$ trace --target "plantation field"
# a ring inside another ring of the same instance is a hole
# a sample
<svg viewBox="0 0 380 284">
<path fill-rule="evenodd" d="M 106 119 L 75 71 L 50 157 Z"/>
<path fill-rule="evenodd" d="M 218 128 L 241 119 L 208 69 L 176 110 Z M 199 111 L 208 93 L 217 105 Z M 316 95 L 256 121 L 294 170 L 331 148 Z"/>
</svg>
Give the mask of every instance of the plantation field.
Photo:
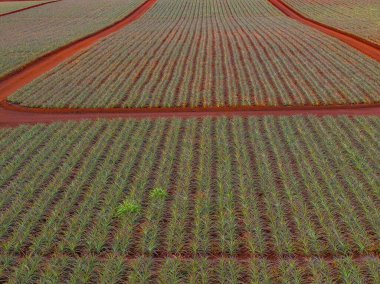
<svg viewBox="0 0 380 284">
<path fill-rule="evenodd" d="M 379 44 L 380 44 L 380 2 L 377 0 L 367 0 L 363 1 L 351 0 L 328 0 L 284 0 L 284 2 L 305 16 L 331 26 L 358 36 Z"/>
<path fill-rule="evenodd" d="M 105 107 L 175 107 L 262 105 L 311 105 L 372 103 L 380 101 L 380 64 L 337 40 L 296 22 L 284 15 L 266 0 L 229 0 L 225 1 L 209 0 L 159 0 L 142 18 L 87 50 L 72 58 L 39 78 L 10 97 L 11 102 L 31 107 L 84 108 Z"/>
<path fill-rule="evenodd" d="M 71 267 L 63 277 L 78 277 L 83 274 L 92 275 L 95 270 L 120 272 L 128 266 L 118 258 L 110 262 L 104 260 L 109 255 L 136 258 L 147 256 L 154 258 L 154 262 L 144 258 L 144 273 L 163 269 L 178 274 L 186 262 L 199 268 L 183 268 L 194 277 L 199 274 L 192 269 L 201 269 L 205 274 L 210 269 L 222 269 L 217 277 L 235 277 L 239 272 L 235 262 L 260 263 L 256 270 L 240 269 L 246 273 L 262 273 L 278 277 L 284 273 L 302 278 L 311 273 L 328 277 L 379 277 L 380 195 L 379 118 L 367 118 L 265 117 L 263 118 L 126 120 L 71 122 L 19 127 L 0 130 L 1 167 L 0 202 L 0 248 L 3 272 L 23 261 L 11 277 L 20 277 L 57 267 L 57 274 L 65 267 Z M 341 257 L 350 255 L 369 256 L 359 263 Z M 159 265 L 154 263 L 172 255 L 187 261 L 169 260 Z M 299 260 L 308 267 L 305 272 L 294 264 Z M 279 265 L 276 269 L 261 270 L 261 265 Z M 217 260 L 218 265 L 212 265 L 199 257 Z M 32 259 L 20 257 L 34 254 Z"/>
<path fill-rule="evenodd" d="M 44 54 L 110 25 L 126 16 L 144 2 L 143 0 L 65 0 L 17 13 L 0 18 L 0 28 L 1 32 L 0 49 L 0 77 L 19 68 Z"/>
<path fill-rule="evenodd" d="M 349 257 L 337 259 L 331 261 L 315 258 L 302 262 L 292 259 L 288 260 L 270 261 L 263 259 L 249 259 L 241 262 L 231 258 L 225 258 L 218 260 L 210 260 L 202 257 L 192 260 L 186 260 L 178 258 L 167 258 L 159 260 L 148 257 L 143 257 L 130 260 L 119 256 L 109 255 L 100 260 L 93 256 L 77 258 L 62 256 L 56 256 L 49 259 L 38 257 L 29 257 L 19 260 L 10 257 L 0 258 L 0 265 L 3 264 L 3 272 L 11 273 L 9 283 L 30 283 L 37 280 L 41 283 L 174 283 L 227 283 L 231 284 L 240 283 L 380 283 L 380 262 L 378 258 L 369 257 L 359 261 Z"/>
<path fill-rule="evenodd" d="M 7 13 L 21 9 L 36 5 L 47 2 L 49 1 L 23 1 L 19 2 L 13 1 L 9 1 L 11 2 L 0 2 L 0 14 L 4 14 Z"/>
</svg>

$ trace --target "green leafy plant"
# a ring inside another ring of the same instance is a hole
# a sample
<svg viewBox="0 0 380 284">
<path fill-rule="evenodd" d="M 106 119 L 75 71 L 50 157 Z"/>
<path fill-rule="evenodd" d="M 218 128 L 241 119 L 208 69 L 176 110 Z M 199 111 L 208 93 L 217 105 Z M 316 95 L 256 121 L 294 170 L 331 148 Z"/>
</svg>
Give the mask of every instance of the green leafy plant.
<svg viewBox="0 0 380 284">
<path fill-rule="evenodd" d="M 135 202 L 132 200 L 126 200 L 121 204 L 120 204 L 117 210 L 117 215 L 119 216 L 124 215 L 128 213 L 138 213 L 141 209 L 140 205 Z"/>
<path fill-rule="evenodd" d="M 164 199 L 168 196 L 168 192 L 165 189 L 161 188 L 154 188 L 150 193 L 151 198 L 156 199 Z"/>
</svg>

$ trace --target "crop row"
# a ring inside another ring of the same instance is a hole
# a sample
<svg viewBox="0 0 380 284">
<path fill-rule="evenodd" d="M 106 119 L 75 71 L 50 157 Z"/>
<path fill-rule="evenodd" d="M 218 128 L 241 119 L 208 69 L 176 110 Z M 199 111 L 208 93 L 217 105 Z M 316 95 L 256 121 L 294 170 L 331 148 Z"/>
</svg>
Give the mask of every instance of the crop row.
<svg viewBox="0 0 380 284">
<path fill-rule="evenodd" d="M 379 88 L 380 64 L 334 39 L 287 18 L 266 0 L 240 0 L 236 1 L 198 0 L 185 1 L 159 0 L 142 18 L 87 50 L 72 58 L 39 78 L 10 97 L 9 101 L 31 107 L 126 107 L 155 107 L 263 105 L 284 105 L 370 103 L 380 101 Z"/>
<path fill-rule="evenodd" d="M 14 1 L 12 2 L 0 2 L 0 15 L 21 9 L 36 5 L 46 2 L 48 1 L 25 1 L 19 2 Z"/>
<path fill-rule="evenodd" d="M 112 252 L 133 256 L 174 254 L 181 256 L 212 255 L 246 256 L 289 255 L 315 256 L 361 254 L 375 254 L 379 252 L 380 225 L 380 203 L 379 118 L 309 118 L 258 118 L 165 120 L 74 122 L 0 130 L 0 169 L 0 248 L 2 253 L 19 255 L 31 252 L 38 255 L 90 253 L 101 254 Z"/>
<path fill-rule="evenodd" d="M 380 3 L 376 0 L 366 0 L 363 4 L 355 0 L 334 0 L 330 1 L 320 0 L 285 0 L 284 2 L 304 15 L 313 19 L 358 36 L 377 43 L 380 43 Z"/>
<path fill-rule="evenodd" d="M 75 0 L 65 0 L 6 16 L 0 18 L 1 41 L 0 42 L 0 77 L 15 70 L 46 53 L 65 45 L 75 40 L 97 31 L 119 20 L 126 16 L 144 2 L 143 0 L 83 0 L 79 1 Z M 22 2 L 22 4 L 27 4 L 30 2 Z M 0 2 L 0 7 L 5 4 Z M 34 5 L 38 2 L 33 1 Z M 13 3 L 10 5 L 17 5 Z"/>
<path fill-rule="evenodd" d="M 101 259 L 91 256 L 76 258 L 64 256 L 58 256 L 48 259 L 37 256 L 30 256 L 20 259 L 9 256 L 2 256 L 0 260 L 0 279 L 12 283 L 131 283 L 263 283 L 380 283 L 380 259 L 371 257 L 360 260 L 355 260 L 349 257 L 336 259 L 332 261 L 327 261 L 323 259 L 314 258 L 301 261 L 293 259 L 281 259 L 274 261 L 253 258 L 240 261 L 233 258 L 224 258 L 212 260 L 204 258 L 189 259 L 167 258 L 157 260 L 149 257 L 142 257 L 134 259 L 126 259 L 117 255 L 109 255 Z"/>
</svg>

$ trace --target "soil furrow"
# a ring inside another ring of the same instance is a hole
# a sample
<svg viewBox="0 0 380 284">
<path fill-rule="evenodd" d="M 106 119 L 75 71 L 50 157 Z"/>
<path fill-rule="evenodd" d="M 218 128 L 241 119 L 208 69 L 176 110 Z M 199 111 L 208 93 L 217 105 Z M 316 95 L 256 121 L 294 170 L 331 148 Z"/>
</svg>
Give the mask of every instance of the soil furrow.
<svg viewBox="0 0 380 284">
<path fill-rule="evenodd" d="M 27 10 L 39 7 L 45 5 L 57 2 L 63 0 L 54 0 L 56 1 L 51 1 L 34 5 L 32 6 L 27 7 L 12 11 L 6 13 L 0 14 L 0 17 L 9 15 L 21 12 Z M 7 2 L 5 1 L 0 1 L 1 2 Z M 11 1 L 14 2 L 19 2 L 17 1 Z M 34 0 L 37 1 L 39 0 Z"/>
</svg>

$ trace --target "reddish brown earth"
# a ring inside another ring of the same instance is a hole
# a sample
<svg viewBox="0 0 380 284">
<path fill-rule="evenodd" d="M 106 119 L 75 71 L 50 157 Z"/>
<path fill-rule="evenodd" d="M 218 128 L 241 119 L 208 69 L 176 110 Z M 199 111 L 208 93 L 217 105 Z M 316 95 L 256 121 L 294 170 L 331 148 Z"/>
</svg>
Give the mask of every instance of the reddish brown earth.
<svg viewBox="0 0 380 284">
<path fill-rule="evenodd" d="M 0 115 L 0 127 L 11 126 L 27 123 L 37 123 L 59 121 L 108 118 L 141 118 L 179 117 L 228 116 L 254 116 L 273 115 L 277 116 L 292 115 L 315 115 L 319 116 L 328 115 L 371 115 L 380 116 L 380 104 L 366 105 L 296 106 L 290 106 L 270 107 L 266 106 L 189 108 L 137 108 L 133 109 L 119 108 L 74 109 L 70 108 L 54 109 L 34 109 L 10 104 L 5 100 L 8 96 L 77 53 L 88 48 L 103 38 L 121 29 L 139 18 L 155 4 L 157 0 L 148 0 L 127 17 L 116 23 L 86 37 L 45 55 L 21 69 L 5 77 L 0 80 L 0 98 L 1 102 Z M 286 15 L 302 23 L 317 29 L 329 35 L 337 38 L 347 43 L 358 50 L 380 62 L 380 47 L 365 40 L 327 26 L 306 18 L 286 5 L 280 0 L 268 0 Z"/>
<path fill-rule="evenodd" d="M 126 118 L 142 119 L 149 118 L 153 119 L 162 118 L 184 118 L 212 116 L 212 117 L 225 116 L 229 117 L 236 116 L 263 116 L 267 115 L 280 116 L 306 115 L 327 116 L 349 115 L 376 116 L 380 116 L 380 104 L 370 105 L 327 106 L 271 107 L 242 107 L 198 108 L 154 108 L 120 109 L 31 109 L 12 105 L 6 102 L 2 102 L 0 110 L 0 127 L 16 126 L 22 124 L 48 123 L 58 121 L 82 120 L 86 119 L 93 120 L 99 119 Z"/>
<path fill-rule="evenodd" d="M 56 1 L 51 1 L 34 5 L 29 7 L 24 8 L 9 12 L 1 14 L 0 13 L 0 17 L 20 12 L 34 8 L 49 4 L 57 2 L 63 0 L 54 0 Z M 1 2 L 19 2 L 20 0 L 16 1 L 0 1 Z M 41 1 L 39 0 L 32 0 L 35 1 Z M 29 0 L 23 0 L 26 1 L 31 1 Z"/>
</svg>

